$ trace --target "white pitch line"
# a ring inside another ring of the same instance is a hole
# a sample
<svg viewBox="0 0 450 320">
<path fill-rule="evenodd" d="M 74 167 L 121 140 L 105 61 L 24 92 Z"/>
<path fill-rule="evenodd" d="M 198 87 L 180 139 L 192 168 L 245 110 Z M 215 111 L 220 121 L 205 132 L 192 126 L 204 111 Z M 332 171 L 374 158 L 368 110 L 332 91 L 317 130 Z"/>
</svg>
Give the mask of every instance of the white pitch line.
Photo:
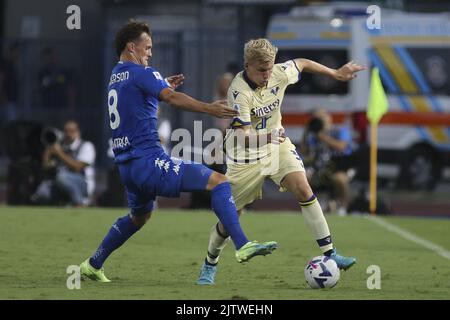
<svg viewBox="0 0 450 320">
<path fill-rule="evenodd" d="M 380 218 L 376 217 L 368 216 L 367 218 L 372 221 L 376 223 L 390 231 L 396 233 L 406 239 L 416 243 L 436 253 L 445 258 L 450 260 L 450 252 L 444 248 L 428 240 L 419 237 L 412 233 L 394 225 Z"/>
</svg>

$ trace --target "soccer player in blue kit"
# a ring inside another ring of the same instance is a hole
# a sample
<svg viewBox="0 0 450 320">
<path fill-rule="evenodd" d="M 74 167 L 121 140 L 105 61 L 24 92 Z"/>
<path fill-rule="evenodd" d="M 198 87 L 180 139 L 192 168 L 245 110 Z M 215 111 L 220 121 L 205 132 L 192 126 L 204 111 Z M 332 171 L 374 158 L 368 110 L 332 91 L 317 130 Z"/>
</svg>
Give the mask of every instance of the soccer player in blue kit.
<svg viewBox="0 0 450 320">
<path fill-rule="evenodd" d="M 113 142 L 113 150 L 122 181 L 126 188 L 130 213 L 118 219 L 113 225 L 94 254 L 80 265 L 80 271 L 82 275 L 96 281 L 111 282 L 104 274 L 103 264 L 110 254 L 117 249 L 146 223 L 152 214 L 155 196 L 176 197 L 182 192 L 210 190 L 212 207 L 215 213 L 230 235 L 236 248 L 236 258 L 238 262 L 245 262 L 255 256 L 268 254 L 277 248 L 277 243 L 272 241 L 262 243 L 249 241 L 241 228 L 230 186 L 225 176 L 212 170 L 201 164 L 184 162 L 178 159 L 173 159 L 163 152 L 157 132 L 157 109 L 159 100 L 178 108 L 190 111 L 206 113 L 221 118 L 231 118 L 237 115 L 237 111 L 227 107 L 225 101 L 217 101 L 213 103 L 203 103 L 187 95 L 173 90 L 183 82 L 183 75 L 177 75 L 164 79 L 159 72 L 148 66 L 148 61 L 151 57 L 152 43 L 150 31 L 148 25 L 142 22 L 130 21 L 117 32 L 115 40 L 116 51 L 120 60 L 112 71 L 108 91 L 108 104 Z"/>
</svg>

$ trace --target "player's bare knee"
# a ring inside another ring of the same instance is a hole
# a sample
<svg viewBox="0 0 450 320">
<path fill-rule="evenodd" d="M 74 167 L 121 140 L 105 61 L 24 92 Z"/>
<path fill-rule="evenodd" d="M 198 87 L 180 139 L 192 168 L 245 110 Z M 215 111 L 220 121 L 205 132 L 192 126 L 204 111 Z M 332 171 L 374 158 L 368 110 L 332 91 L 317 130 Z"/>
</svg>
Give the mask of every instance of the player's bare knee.
<svg viewBox="0 0 450 320">
<path fill-rule="evenodd" d="M 297 200 L 302 201 L 306 201 L 310 199 L 313 195 L 313 191 L 309 188 L 302 188 L 304 189 L 300 189 L 299 191 Z"/>
<path fill-rule="evenodd" d="M 291 194 L 293 194 L 297 201 L 304 201 L 308 199 L 312 194 L 311 188 L 310 188 L 308 183 L 306 181 L 306 183 L 300 179 L 297 180 L 289 179 L 290 180 L 282 181 L 281 185 L 287 189 Z"/>
<path fill-rule="evenodd" d="M 133 224 L 139 227 L 141 227 L 145 225 L 148 220 L 149 220 L 151 216 L 151 212 L 149 212 L 145 214 L 140 216 L 132 216 L 132 220 Z"/>
<path fill-rule="evenodd" d="M 227 237 L 228 235 L 228 234 L 225 228 L 221 222 L 219 222 L 218 225 L 218 230 L 220 234 L 221 235 Z"/>
<path fill-rule="evenodd" d="M 217 176 L 215 179 L 217 183 L 218 186 L 219 184 L 227 182 L 228 180 L 226 176 L 222 174 L 218 173 L 214 174 Z"/>
<path fill-rule="evenodd" d="M 305 183 L 297 182 L 299 183 L 295 183 L 290 186 L 289 190 L 295 197 L 297 201 L 302 201 L 300 202 L 306 201 L 312 197 L 313 193 L 313 192 L 309 184 Z"/>
<path fill-rule="evenodd" d="M 227 177 L 226 176 L 222 174 L 217 172 L 213 172 L 209 178 L 208 183 L 207 189 L 210 190 L 211 190 L 218 185 L 224 183 L 228 181 Z"/>
</svg>

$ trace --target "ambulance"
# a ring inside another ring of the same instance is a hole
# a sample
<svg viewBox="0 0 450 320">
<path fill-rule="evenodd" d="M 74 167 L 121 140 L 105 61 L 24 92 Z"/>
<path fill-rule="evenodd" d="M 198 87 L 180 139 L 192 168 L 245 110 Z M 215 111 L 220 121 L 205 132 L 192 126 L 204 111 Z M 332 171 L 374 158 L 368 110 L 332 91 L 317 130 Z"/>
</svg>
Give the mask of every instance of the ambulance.
<svg viewBox="0 0 450 320">
<path fill-rule="evenodd" d="M 347 83 L 339 82 L 325 77 L 303 73 L 301 81 L 287 89 L 282 109 L 284 127 L 294 143 L 299 143 L 311 111 L 316 108 L 325 108 L 331 113 L 336 124 L 352 126 L 356 144 L 362 148 L 370 144 L 366 114 L 370 83 L 370 69 L 377 66 L 389 103 L 389 111 L 381 119 L 378 130 L 378 176 L 396 182 L 396 186 L 414 190 L 432 190 L 450 166 L 450 13 L 410 13 L 379 8 L 379 29 L 367 22 L 371 15 L 367 13 L 368 4 L 345 4 L 317 5 L 294 8 L 288 13 L 274 15 L 268 24 L 267 37 L 279 49 L 277 57 L 278 63 L 293 58 L 305 58 L 314 60 L 330 67 L 337 68 L 352 60 L 367 67 L 367 71 L 360 72 L 357 78 Z M 368 161 L 368 156 L 360 158 Z"/>
</svg>

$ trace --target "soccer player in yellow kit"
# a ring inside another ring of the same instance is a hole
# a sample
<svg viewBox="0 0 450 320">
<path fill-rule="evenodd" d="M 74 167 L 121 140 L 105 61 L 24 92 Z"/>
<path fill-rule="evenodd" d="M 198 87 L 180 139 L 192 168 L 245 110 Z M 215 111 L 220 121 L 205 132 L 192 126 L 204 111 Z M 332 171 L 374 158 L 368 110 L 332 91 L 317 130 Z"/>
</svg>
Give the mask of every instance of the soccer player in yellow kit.
<svg viewBox="0 0 450 320">
<path fill-rule="evenodd" d="M 240 214 L 245 205 L 252 203 L 256 199 L 262 197 L 262 188 L 265 178 L 270 178 L 280 187 L 280 191 L 289 191 L 299 203 L 306 223 L 316 240 L 323 254 L 336 261 L 339 268 L 345 270 L 351 267 L 357 260 L 352 257 L 346 257 L 339 255 L 333 245 L 329 229 L 318 200 L 309 186 L 302 161 L 290 139 L 285 136 L 281 121 L 281 107 L 285 91 L 288 85 L 298 82 L 301 77 L 301 71 L 325 75 L 341 81 L 348 81 L 356 77 L 356 72 L 366 69 L 358 64 L 350 62 L 338 69 L 332 69 L 310 60 L 298 58 L 281 63 L 275 64 L 277 49 L 266 39 L 258 39 L 247 42 L 244 49 L 244 70 L 236 75 L 228 91 L 228 104 L 239 111 L 239 116 L 232 121 L 233 131 L 227 137 L 225 142 L 227 158 L 227 171 L 226 175 L 230 182 L 237 209 Z M 207 254 L 200 273 L 197 283 L 203 285 L 214 284 L 218 261 L 220 253 L 230 239 L 222 224 L 218 222 L 211 230 Z"/>
</svg>

